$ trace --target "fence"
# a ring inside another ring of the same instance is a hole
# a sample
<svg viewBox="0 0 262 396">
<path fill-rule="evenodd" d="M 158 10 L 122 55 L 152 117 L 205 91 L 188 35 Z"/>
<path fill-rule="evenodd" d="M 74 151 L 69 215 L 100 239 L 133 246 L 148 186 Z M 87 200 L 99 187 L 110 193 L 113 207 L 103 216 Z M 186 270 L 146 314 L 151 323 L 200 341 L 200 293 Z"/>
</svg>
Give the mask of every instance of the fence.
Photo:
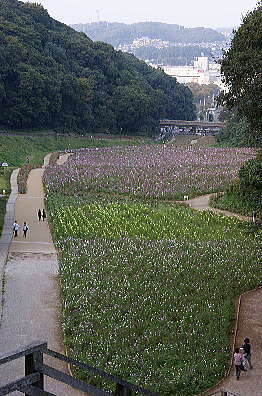
<svg viewBox="0 0 262 396">
<path fill-rule="evenodd" d="M 4 364 L 22 357 L 25 357 L 25 375 L 24 377 L 0 387 L 0 396 L 3 396 L 15 391 L 19 391 L 23 393 L 27 396 L 32 395 L 39 396 L 43 395 L 50 396 L 56 396 L 44 390 L 44 377 L 45 375 L 70 386 L 85 392 L 91 396 L 107 396 L 111 395 L 120 396 L 131 396 L 133 392 L 144 395 L 153 396 L 160 396 L 155 393 L 111 375 L 101 370 L 75 360 L 47 348 L 47 342 L 36 342 L 18 350 L 0 355 L 0 365 Z M 92 373 L 98 375 L 115 384 L 115 389 L 114 393 L 102 390 L 75 378 L 50 366 L 44 364 L 43 359 L 44 354 L 48 355 Z"/>
</svg>

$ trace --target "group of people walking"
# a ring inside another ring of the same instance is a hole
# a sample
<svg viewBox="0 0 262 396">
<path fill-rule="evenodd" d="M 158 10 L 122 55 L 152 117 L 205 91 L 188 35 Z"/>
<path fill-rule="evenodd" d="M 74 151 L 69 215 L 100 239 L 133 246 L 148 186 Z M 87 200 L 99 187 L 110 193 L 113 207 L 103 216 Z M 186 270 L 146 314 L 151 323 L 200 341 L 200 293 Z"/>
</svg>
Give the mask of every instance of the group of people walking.
<svg viewBox="0 0 262 396">
<path fill-rule="evenodd" d="M 39 209 L 38 212 L 38 218 L 40 222 L 42 218 L 44 222 L 44 220 L 45 220 L 47 216 L 46 217 L 46 213 L 44 209 L 43 209 L 41 213 L 41 209 Z"/>
<path fill-rule="evenodd" d="M 20 227 L 20 226 L 16 220 L 15 221 L 13 225 L 13 229 L 14 237 L 17 237 L 18 235 L 18 231 Z M 27 231 L 28 233 L 29 228 L 26 222 L 25 221 L 22 227 L 23 232 L 23 236 L 26 237 L 27 235 Z"/>
<path fill-rule="evenodd" d="M 46 215 L 45 209 L 42 210 L 42 212 L 40 208 L 37 213 L 37 215 L 40 222 L 42 218 L 43 222 L 45 220 L 47 216 Z M 13 226 L 13 231 L 14 237 L 17 237 L 18 235 L 18 231 L 20 227 L 20 226 L 17 221 L 18 220 L 15 220 Z M 29 228 L 26 221 L 23 224 L 22 229 L 24 238 L 26 238 Z"/>
<path fill-rule="evenodd" d="M 244 341 L 243 345 L 239 348 L 235 348 L 234 359 L 234 363 L 236 372 L 236 376 L 237 380 L 239 380 L 241 372 L 242 371 L 246 371 L 250 369 L 252 369 L 251 360 L 251 346 L 249 338 L 245 338 Z"/>
</svg>

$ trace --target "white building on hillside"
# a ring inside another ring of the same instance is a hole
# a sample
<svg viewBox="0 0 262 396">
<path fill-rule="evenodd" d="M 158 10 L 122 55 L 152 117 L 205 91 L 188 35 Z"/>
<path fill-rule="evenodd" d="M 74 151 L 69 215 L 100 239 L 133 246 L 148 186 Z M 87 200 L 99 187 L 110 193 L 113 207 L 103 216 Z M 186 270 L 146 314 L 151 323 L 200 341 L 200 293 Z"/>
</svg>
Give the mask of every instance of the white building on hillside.
<svg viewBox="0 0 262 396">
<path fill-rule="evenodd" d="M 160 66 L 151 64 L 152 67 L 154 67 L 163 69 L 165 73 L 171 76 L 176 78 L 179 83 L 187 84 L 193 82 L 200 84 L 200 85 L 213 83 L 217 85 L 222 89 L 224 89 L 223 82 L 222 84 L 220 70 L 220 65 L 215 63 L 209 63 L 208 57 L 198 57 L 194 62 L 194 66 Z"/>
</svg>

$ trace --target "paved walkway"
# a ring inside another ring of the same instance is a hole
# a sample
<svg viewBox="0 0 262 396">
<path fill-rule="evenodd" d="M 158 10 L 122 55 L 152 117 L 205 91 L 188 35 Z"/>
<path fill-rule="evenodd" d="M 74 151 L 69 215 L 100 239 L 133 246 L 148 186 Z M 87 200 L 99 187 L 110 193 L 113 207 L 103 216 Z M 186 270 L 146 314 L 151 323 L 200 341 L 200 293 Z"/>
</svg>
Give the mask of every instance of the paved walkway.
<svg viewBox="0 0 262 396">
<path fill-rule="evenodd" d="M 59 318 L 60 313 L 59 298 L 58 266 L 56 253 L 50 233 L 47 221 L 38 221 L 37 211 L 44 208 L 44 193 L 42 183 L 43 168 L 31 170 L 29 177 L 27 194 L 19 194 L 15 204 L 15 218 L 21 226 L 25 220 L 29 227 L 27 238 L 23 238 L 21 228 L 17 238 L 13 238 L 9 251 L 5 272 L 5 277 L 3 313 L 0 329 L 0 352 L 7 352 L 17 349 L 17 347 L 29 344 L 34 341 L 41 340 L 48 342 L 48 347 L 64 354 Z M 7 365 L 0 366 L 0 385 L 3 385 L 24 375 L 24 362 L 22 358 Z M 46 377 L 46 390 L 57 395 L 80 395 L 84 394 Z M 65 363 L 53 361 L 48 357 L 44 360 L 54 367 L 68 373 L 68 367 Z M 60 164 L 68 158 L 66 156 L 59 160 Z M 8 235 L 12 234 L 12 219 Z M 45 157 L 44 165 L 48 164 L 49 157 Z M 12 394 L 21 395 L 19 391 Z M 12 188 L 16 181 L 13 180 Z"/>
</svg>

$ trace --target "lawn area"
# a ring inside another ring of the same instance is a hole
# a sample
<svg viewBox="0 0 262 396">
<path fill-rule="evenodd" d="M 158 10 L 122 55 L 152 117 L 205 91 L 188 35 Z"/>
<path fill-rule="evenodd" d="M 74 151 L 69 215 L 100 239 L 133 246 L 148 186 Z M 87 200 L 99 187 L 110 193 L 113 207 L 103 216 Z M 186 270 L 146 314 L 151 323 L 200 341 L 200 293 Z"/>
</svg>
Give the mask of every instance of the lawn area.
<svg viewBox="0 0 262 396">
<path fill-rule="evenodd" d="M 27 158 L 29 158 L 30 164 L 34 167 L 41 166 L 43 162 L 43 157 L 48 153 L 68 149 L 75 149 L 85 147 L 101 147 L 119 145 L 125 145 L 140 144 L 145 140 L 135 137 L 129 140 L 116 138 L 114 139 L 83 137 L 65 137 L 61 136 L 57 139 L 49 136 L 45 137 L 31 136 L 16 136 L 0 135 L 0 163 L 6 162 L 11 166 L 19 167 L 27 163 Z"/>
<path fill-rule="evenodd" d="M 6 205 L 7 199 L 6 197 L 0 197 L 0 237 L 1 235 L 1 234 L 3 227 L 5 212 Z"/>
<path fill-rule="evenodd" d="M 230 191 L 223 195 L 213 198 L 212 202 L 212 206 L 224 210 L 229 210 L 233 212 L 238 213 L 249 216 L 253 216 L 252 215 L 253 210 L 256 210 L 258 218 L 262 219 L 262 200 L 254 196 L 253 200 L 250 199 L 248 200 L 238 194 L 234 192 Z"/>
<path fill-rule="evenodd" d="M 261 282 L 261 271 L 257 264 L 262 252 L 259 240 L 261 235 L 250 236 L 243 225 L 238 220 L 204 212 L 197 212 L 185 207 L 172 204 L 98 194 L 84 194 L 74 197 L 49 192 L 48 201 L 49 218 L 59 252 L 63 325 L 66 346 L 71 356 L 157 392 L 161 395 L 193 395 L 211 386 L 225 373 L 231 352 L 229 344 L 234 316 L 234 301 L 239 294 L 255 287 Z M 84 373 L 78 372 L 79 377 L 101 386 L 99 379 L 87 377 Z"/>
</svg>

